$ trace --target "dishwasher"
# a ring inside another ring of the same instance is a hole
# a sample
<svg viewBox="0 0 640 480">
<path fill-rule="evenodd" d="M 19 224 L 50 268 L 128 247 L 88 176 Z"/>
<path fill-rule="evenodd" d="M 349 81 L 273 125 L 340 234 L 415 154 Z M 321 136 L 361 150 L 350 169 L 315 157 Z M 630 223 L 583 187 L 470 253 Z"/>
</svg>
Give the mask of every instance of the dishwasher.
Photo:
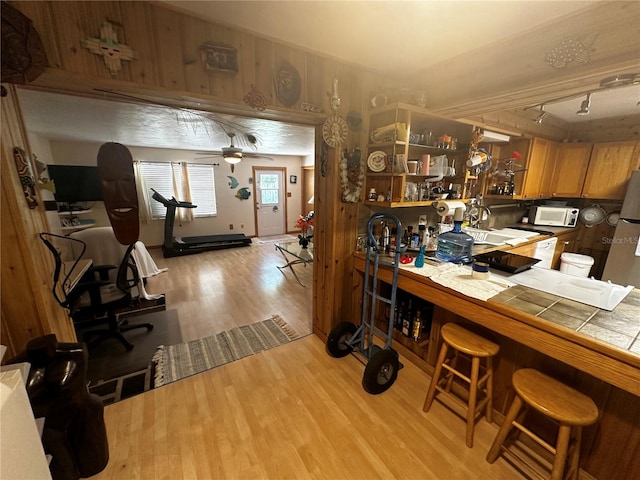
<svg viewBox="0 0 640 480">
<path fill-rule="evenodd" d="M 553 237 L 548 239 L 539 241 L 535 245 L 535 249 L 533 253 L 532 257 L 540 260 L 541 261 L 534 266 L 538 267 L 551 269 L 552 265 L 553 257 L 557 242 L 557 237 Z"/>
</svg>

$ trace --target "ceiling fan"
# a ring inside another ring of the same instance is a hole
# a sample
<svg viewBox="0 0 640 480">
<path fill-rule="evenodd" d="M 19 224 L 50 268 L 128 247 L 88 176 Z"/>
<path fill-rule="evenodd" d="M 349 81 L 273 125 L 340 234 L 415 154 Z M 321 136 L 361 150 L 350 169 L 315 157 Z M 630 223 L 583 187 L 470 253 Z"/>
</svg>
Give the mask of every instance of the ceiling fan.
<svg viewBox="0 0 640 480">
<path fill-rule="evenodd" d="M 234 139 L 237 134 L 230 132 L 226 132 L 230 139 L 230 147 L 223 147 L 220 152 L 198 152 L 197 155 L 221 156 L 225 162 L 229 163 L 231 167 L 231 172 L 234 172 L 234 166 L 242 161 L 244 157 L 261 158 L 273 161 L 273 158 L 257 154 L 247 152 L 245 153 L 242 148 L 234 146 Z M 252 135 L 247 135 L 250 142 L 256 138 Z"/>
</svg>

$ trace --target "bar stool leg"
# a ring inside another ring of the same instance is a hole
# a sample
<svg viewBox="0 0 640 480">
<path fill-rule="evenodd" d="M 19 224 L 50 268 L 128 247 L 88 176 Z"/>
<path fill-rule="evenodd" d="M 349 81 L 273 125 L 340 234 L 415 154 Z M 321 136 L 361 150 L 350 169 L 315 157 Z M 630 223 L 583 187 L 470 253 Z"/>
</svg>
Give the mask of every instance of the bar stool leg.
<svg viewBox="0 0 640 480">
<path fill-rule="evenodd" d="M 469 397 L 467 412 L 466 444 L 469 448 L 473 448 L 473 441 L 475 422 L 477 398 L 478 382 L 480 361 L 480 357 L 473 357 L 472 360 L 470 384 Z"/>
<path fill-rule="evenodd" d="M 425 401 L 423 407 L 423 412 L 428 412 L 431 406 L 434 399 L 435 394 L 436 386 L 439 380 L 440 375 L 442 371 L 442 365 L 446 357 L 448 349 L 446 342 L 443 342 L 436 364 L 433 376 L 431 381 L 429 387 Z"/>
<path fill-rule="evenodd" d="M 560 424 L 556 447 L 556 453 L 552 468 L 550 479 L 553 480 L 561 480 L 563 476 L 565 464 L 567 457 L 571 432 L 571 426 L 564 424 Z"/>
<path fill-rule="evenodd" d="M 452 386 L 455 375 L 452 371 L 448 371 L 447 374 L 447 380 L 445 388 L 445 390 L 448 394 L 451 390 Z M 454 354 L 452 358 L 449 363 L 449 367 L 455 370 L 457 369 L 458 356 L 458 352 L 454 348 Z"/>
<path fill-rule="evenodd" d="M 501 452 L 501 448 L 507 437 L 512 427 L 512 424 L 518 415 L 523 404 L 522 400 L 516 395 L 507 414 L 504 419 L 504 421 L 486 457 L 486 461 L 489 463 L 495 463 Z"/>
<path fill-rule="evenodd" d="M 487 379 L 485 383 L 485 386 L 488 400 L 486 405 L 485 416 L 488 423 L 492 423 L 493 399 L 493 357 L 486 357 L 486 369 Z"/>
<path fill-rule="evenodd" d="M 582 432 L 582 428 L 578 427 L 579 428 L 574 428 L 574 437 L 572 449 L 570 454 L 569 465 L 569 469 L 567 478 L 570 480 L 577 480 L 578 478 L 579 464 Z"/>
</svg>

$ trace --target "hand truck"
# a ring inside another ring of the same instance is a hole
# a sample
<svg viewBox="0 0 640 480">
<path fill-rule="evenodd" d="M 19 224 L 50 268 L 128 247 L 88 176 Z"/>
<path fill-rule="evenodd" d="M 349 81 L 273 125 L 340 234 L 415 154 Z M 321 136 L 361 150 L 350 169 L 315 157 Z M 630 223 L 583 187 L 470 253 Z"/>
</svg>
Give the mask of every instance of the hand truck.
<svg viewBox="0 0 640 480">
<path fill-rule="evenodd" d="M 376 213 L 367 221 L 366 262 L 364 278 L 361 321 L 359 326 L 351 322 L 345 321 L 338 323 L 330 332 L 327 342 L 327 351 L 332 357 L 341 358 L 355 351 L 367 360 L 362 382 L 363 389 L 371 394 L 380 394 L 390 388 L 396 379 L 398 372 L 403 366 L 399 360 L 399 354 L 391 348 L 394 324 L 398 271 L 400 256 L 406 250 L 406 246 L 401 246 L 402 225 L 398 218 L 390 214 Z M 375 222 L 383 222 L 383 225 L 396 224 L 396 244 L 394 260 L 385 253 L 390 237 L 384 239 L 384 234 L 378 242 L 373 233 Z M 390 298 L 385 297 L 378 293 L 378 272 L 380 264 L 393 266 L 393 275 Z M 375 326 L 376 310 L 379 301 L 389 304 L 390 310 L 388 329 L 384 331 Z M 384 347 L 374 344 L 374 333 L 384 341 Z"/>
</svg>

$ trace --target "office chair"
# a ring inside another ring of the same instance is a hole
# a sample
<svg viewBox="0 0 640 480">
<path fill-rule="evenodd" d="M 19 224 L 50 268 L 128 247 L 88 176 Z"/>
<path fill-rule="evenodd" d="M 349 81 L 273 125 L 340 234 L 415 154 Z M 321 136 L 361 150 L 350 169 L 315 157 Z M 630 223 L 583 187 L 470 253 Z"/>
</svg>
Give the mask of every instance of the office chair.
<svg viewBox="0 0 640 480">
<path fill-rule="evenodd" d="M 106 322 L 108 328 L 83 331 L 83 338 L 89 349 L 109 338 L 116 338 L 130 351 L 134 346 L 124 337 L 123 332 L 139 328 L 146 328 L 149 332 L 154 328 L 152 323 L 129 324 L 126 319 L 118 320 L 118 310 L 127 307 L 138 301 L 138 297 L 132 294 L 132 290 L 137 287 L 139 280 L 138 272 L 131 253 L 134 245 L 129 245 L 118 267 L 115 282 L 108 281 L 109 271 L 117 267 L 113 265 L 95 265 L 77 282 L 73 282 L 74 272 L 83 256 L 78 257 L 67 272 L 66 267 L 72 262 L 63 262 L 60 252 L 54 245 L 55 240 L 69 242 L 74 245 L 82 244 L 82 255 L 86 249 L 86 245 L 80 240 L 44 232 L 39 235 L 41 239 L 53 255 L 55 262 L 53 292 L 54 296 L 60 305 L 67 309 L 75 325 L 79 329 Z"/>
</svg>

